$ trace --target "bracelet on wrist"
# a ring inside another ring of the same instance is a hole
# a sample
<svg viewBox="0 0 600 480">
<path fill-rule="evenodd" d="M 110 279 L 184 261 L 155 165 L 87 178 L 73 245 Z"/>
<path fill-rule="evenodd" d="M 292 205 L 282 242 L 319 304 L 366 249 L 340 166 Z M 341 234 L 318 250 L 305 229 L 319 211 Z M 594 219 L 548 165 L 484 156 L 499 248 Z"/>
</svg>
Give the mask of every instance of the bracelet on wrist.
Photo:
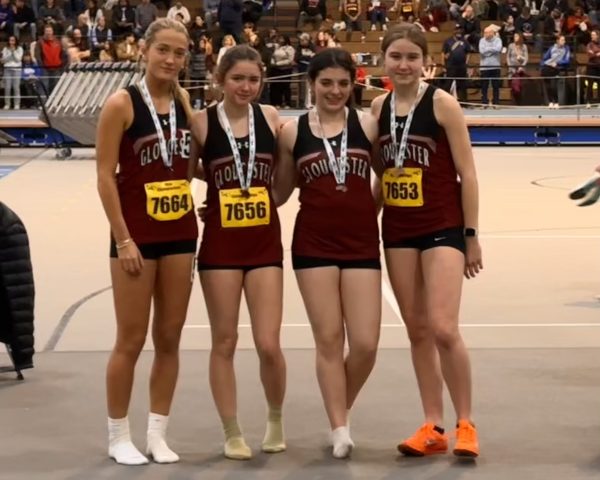
<svg viewBox="0 0 600 480">
<path fill-rule="evenodd" d="M 116 244 L 116 249 L 119 250 L 125 247 L 133 242 L 132 238 L 131 237 L 126 239 L 121 242 Z"/>
</svg>

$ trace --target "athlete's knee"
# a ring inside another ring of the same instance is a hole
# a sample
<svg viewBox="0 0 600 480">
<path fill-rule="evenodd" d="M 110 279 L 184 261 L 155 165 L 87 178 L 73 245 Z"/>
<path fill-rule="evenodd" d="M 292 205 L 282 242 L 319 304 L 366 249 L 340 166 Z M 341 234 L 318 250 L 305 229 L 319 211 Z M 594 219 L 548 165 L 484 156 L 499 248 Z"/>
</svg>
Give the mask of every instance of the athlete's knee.
<svg viewBox="0 0 600 480">
<path fill-rule="evenodd" d="M 417 346 L 433 340 L 433 332 L 428 322 L 425 314 L 417 313 L 409 317 L 404 316 L 407 327 L 407 333 L 412 346 Z"/>
<path fill-rule="evenodd" d="M 361 363 L 374 363 L 377 354 L 378 342 L 378 338 L 362 338 L 351 342 L 349 349 L 349 354 L 360 358 Z"/>
<path fill-rule="evenodd" d="M 460 335 L 458 326 L 454 320 L 449 317 L 434 319 L 434 323 L 433 332 L 436 344 L 439 349 L 450 350 L 460 341 Z"/>
<path fill-rule="evenodd" d="M 154 349 L 157 354 L 172 354 L 177 353 L 179 349 L 180 339 L 180 332 L 172 330 L 163 329 L 163 330 L 156 332 L 153 336 Z"/>
<path fill-rule="evenodd" d="M 282 354 L 281 349 L 278 338 L 262 338 L 256 340 L 256 347 L 259 358 L 261 363 L 274 364 L 281 358 Z"/>
<path fill-rule="evenodd" d="M 212 343 L 212 353 L 224 358 L 228 359 L 232 359 L 234 355 L 238 339 L 237 331 L 233 333 L 215 336 L 213 334 Z"/>
<path fill-rule="evenodd" d="M 143 333 L 124 335 L 119 335 L 114 348 L 114 352 L 120 355 L 123 355 L 134 359 L 138 357 L 142 350 L 144 346 L 146 338 L 145 332 Z"/>
<path fill-rule="evenodd" d="M 332 360 L 337 359 L 343 356 L 344 342 L 344 336 L 342 331 L 338 332 L 334 332 L 324 335 L 319 335 L 315 342 L 318 356 L 327 360 Z"/>
</svg>

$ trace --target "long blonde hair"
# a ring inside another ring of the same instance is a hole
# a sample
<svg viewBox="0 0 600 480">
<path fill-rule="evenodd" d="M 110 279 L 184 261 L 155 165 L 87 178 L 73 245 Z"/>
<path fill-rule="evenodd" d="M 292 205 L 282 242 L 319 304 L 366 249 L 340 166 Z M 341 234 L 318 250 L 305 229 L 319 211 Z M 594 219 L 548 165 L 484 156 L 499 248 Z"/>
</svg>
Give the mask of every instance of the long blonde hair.
<svg viewBox="0 0 600 480">
<path fill-rule="evenodd" d="M 146 30 L 144 37 L 146 49 L 148 49 L 155 40 L 158 33 L 164 30 L 172 30 L 185 35 L 189 46 L 190 40 L 189 33 L 184 25 L 178 21 L 164 17 L 152 22 Z M 178 79 L 175 79 L 173 83 L 173 93 L 176 99 L 180 102 L 183 107 L 189 124 L 191 123 L 193 112 L 192 107 L 189 101 L 189 97 L 186 91 L 180 86 Z"/>
</svg>

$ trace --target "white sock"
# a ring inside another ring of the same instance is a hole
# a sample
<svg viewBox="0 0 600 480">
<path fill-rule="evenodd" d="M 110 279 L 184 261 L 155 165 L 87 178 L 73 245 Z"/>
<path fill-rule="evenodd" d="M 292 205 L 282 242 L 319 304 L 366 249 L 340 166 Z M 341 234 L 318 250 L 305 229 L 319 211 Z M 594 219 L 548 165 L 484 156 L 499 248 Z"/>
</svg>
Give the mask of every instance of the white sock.
<svg viewBox="0 0 600 480">
<path fill-rule="evenodd" d="M 179 461 L 179 456 L 169 448 L 165 440 L 169 417 L 162 415 L 150 412 L 148 419 L 147 440 L 147 446 L 146 453 L 157 463 L 174 463 Z"/>
<path fill-rule="evenodd" d="M 108 451 L 109 457 L 114 459 L 117 463 L 125 465 L 138 465 L 147 464 L 148 460 L 134 445 L 131 440 L 129 426 L 128 417 L 118 419 L 108 418 L 109 446 Z"/>
<path fill-rule="evenodd" d="M 333 456 L 340 459 L 347 458 L 351 453 L 354 446 L 354 443 L 350 437 L 349 430 L 347 426 L 343 426 L 335 429 L 331 432 L 331 439 L 333 447 Z"/>
</svg>

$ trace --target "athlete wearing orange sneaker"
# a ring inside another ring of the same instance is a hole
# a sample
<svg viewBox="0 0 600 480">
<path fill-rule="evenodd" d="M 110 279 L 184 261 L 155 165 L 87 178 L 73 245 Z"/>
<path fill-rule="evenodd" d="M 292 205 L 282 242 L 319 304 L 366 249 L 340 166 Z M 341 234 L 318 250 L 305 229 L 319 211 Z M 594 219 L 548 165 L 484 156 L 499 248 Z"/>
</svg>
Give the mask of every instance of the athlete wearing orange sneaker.
<svg viewBox="0 0 600 480">
<path fill-rule="evenodd" d="M 382 235 L 389 278 L 410 338 L 413 362 L 425 414 L 425 424 L 411 437 L 397 447 L 403 454 L 420 456 L 447 452 L 449 439 L 441 426 L 443 411 L 442 397 L 443 383 L 447 384 L 458 418 L 454 455 L 474 457 L 480 454 L 476 431 L 471 421 L 471 378 L 469 357 L 459 331 L 458 323 L 463 274 L 471 279 L 482 269 L 481 250 L 477 236 L 478 216 L 478 184 L 468 132 L 460 104 L 445 92 L 421 81 L 423 61 L 427 54 L 427 42 L 423 33 L 412 25 L 402 24 L 387 31 L 382 43 L 385 71 L 394 85 L 393 92 L 379 97 L 372 102 L 372 114 L 379 119 L 379 141 L 381 163 L 373 165 L 381 179 L 383 203 Z"/>
</svg>

